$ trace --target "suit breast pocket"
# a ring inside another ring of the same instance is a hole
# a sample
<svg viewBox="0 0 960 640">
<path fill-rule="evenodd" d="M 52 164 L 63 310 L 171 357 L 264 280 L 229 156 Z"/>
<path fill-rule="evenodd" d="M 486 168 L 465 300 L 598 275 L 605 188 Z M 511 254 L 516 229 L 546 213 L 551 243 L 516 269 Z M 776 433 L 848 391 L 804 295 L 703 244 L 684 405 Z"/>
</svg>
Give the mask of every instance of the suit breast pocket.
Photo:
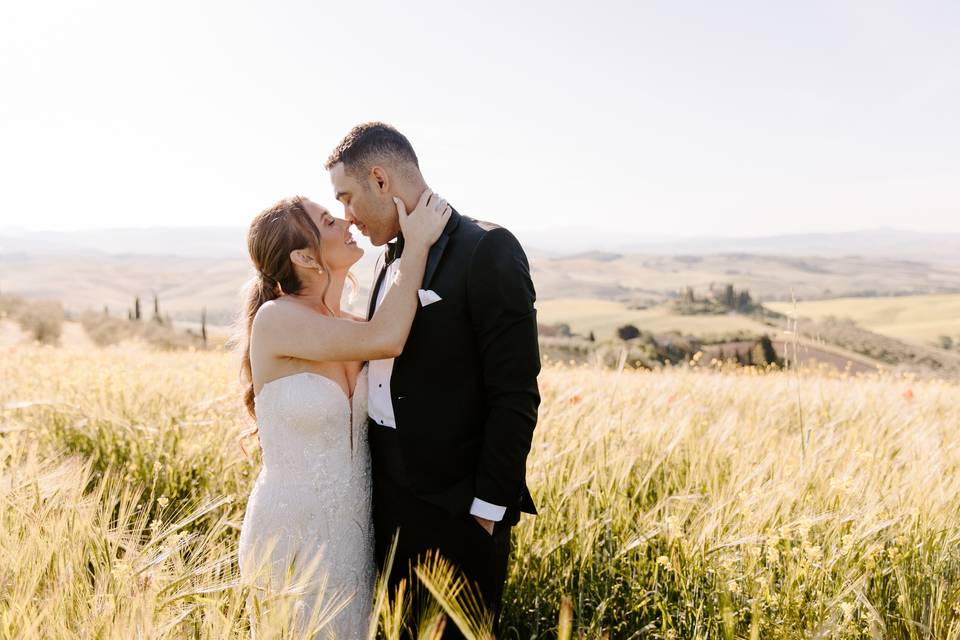
<svg viewBox="0 0 960 640">
<path fill-rule="evenodd" d="M 445 295 L 439 292 L 430 291 L 425 294 L 420 294 L 421 299 L 417 314 L 417 318 L 451 318 L 463 313 L 464 306 L 461 299 L 453 295 Z M 429 300 L 425 305 L 424 302 L 425 297 Z"/>
<path fill-rule="evenodd" d="M 417 310 L 407 346 L 413 351 L 422 351 L 419 355 L 425 357 L 429 354 L 430 360 L 435 363 L 461 359 L 464 351 L 473 342 L 469 340 L 469 321 L 463 299 L 452 296 L 446 296 L 440 291 L 442 299 Z"/>
</svg>

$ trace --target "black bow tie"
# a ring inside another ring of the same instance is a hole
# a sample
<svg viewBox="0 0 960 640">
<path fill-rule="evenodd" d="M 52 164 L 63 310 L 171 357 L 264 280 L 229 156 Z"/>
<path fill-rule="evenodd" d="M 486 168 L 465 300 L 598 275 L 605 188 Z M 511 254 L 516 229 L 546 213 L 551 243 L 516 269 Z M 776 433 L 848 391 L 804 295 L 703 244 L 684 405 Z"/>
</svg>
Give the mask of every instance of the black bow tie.
<svg viewBox="0 0 960 640">
<path fill-rule="evenodd" d="M 395 260 L 400 258 L 403 250 L 404 242 L 402 234 L 397 237 L 396 242 L 391 242 L 387 244 L 385 256 L 385 264 L 390 265 Z"/>
</svg>

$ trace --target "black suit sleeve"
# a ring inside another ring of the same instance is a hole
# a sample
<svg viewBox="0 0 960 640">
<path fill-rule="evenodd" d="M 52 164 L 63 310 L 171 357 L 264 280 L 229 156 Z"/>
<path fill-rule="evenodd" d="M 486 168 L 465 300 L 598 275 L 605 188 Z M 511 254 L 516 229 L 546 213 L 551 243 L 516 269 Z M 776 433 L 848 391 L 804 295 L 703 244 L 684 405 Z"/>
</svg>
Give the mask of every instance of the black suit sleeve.
<svg viewBox="0 0 960 640">
<path fill-rule="evenodd" d="M 537 383 L 540 363 L 534 289 L 526 256 L 516 238 L 507 229 L 497 228 L 487 232 L 477 246 L 471 261 L 467 285 L 468 306 L 481 357 L 484 392 L 489 412 L 485 422 L 484 439 L 476 475 L 475 497 L 493 504 L 509 507 L 517 507 L 525 484 L 525 464 L 531 445 L 540 399 Z"/>
</svg>

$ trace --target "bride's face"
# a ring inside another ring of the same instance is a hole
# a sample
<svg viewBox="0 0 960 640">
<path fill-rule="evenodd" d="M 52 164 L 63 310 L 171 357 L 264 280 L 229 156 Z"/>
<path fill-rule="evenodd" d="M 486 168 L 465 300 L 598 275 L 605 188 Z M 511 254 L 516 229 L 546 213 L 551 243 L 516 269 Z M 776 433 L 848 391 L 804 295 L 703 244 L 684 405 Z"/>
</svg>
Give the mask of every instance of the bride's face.
<svg viewBox="0 0 960 640">
<path fill-rule="evenodd" d="M 345 219 L 333 217 L 326 208 L 309 200 L 304 199 L 304 207 L 320 231 L 321 241 L 321 250 L 324 261 L 331 270 L 347 270 L 358 261 L 365 251 L 357 245 L 350 232 L 350 225 Z"/>
</svg>

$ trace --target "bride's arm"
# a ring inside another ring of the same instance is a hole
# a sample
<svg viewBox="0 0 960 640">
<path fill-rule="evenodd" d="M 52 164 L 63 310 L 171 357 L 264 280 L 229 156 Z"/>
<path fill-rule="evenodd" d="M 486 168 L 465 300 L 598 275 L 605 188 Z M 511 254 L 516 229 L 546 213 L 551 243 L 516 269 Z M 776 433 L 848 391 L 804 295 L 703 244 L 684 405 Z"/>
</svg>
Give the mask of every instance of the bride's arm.
<svg viewBox="0 0 960 640">
<path fill-rule="evenodd" d="M 320 361 L 353 361 L 383 359 L 399 355 L 407 338 L 418 304 L 417 290 L 423 278 L 429 248 L 438 238 L 450 216 L 450 209 L 442 199 L 436 198 L 430 205 L 425 204 L 431 193 L 426 190 L 416 208 L 408 217 L 402 202 L 398 200 L 398 213 L 404 233 L 405 247 L 397 278 L 369 323 L 324 316 L 298 304 L 285 304 L 276 301 L 265 304 L 258 312 L 253 323 L 253 336 L 259 348 L 274 356 Z"/>
<path fill-rule="evenodd" d="M 406 340 L 416 311 L 418 282 L 422 281 L 428 250 L 406 247 L 395 283 L 390 289 L 370 322 L 361 322 L 324 316 L 299 304 L 280 304 L 273 302 L 265 304 L 257 314 L 253 327 L 254 340 L 273 356 L 283 356 L 316 361 L 358 361 L 390 358 L 399 355 Z"/>
</svg>

